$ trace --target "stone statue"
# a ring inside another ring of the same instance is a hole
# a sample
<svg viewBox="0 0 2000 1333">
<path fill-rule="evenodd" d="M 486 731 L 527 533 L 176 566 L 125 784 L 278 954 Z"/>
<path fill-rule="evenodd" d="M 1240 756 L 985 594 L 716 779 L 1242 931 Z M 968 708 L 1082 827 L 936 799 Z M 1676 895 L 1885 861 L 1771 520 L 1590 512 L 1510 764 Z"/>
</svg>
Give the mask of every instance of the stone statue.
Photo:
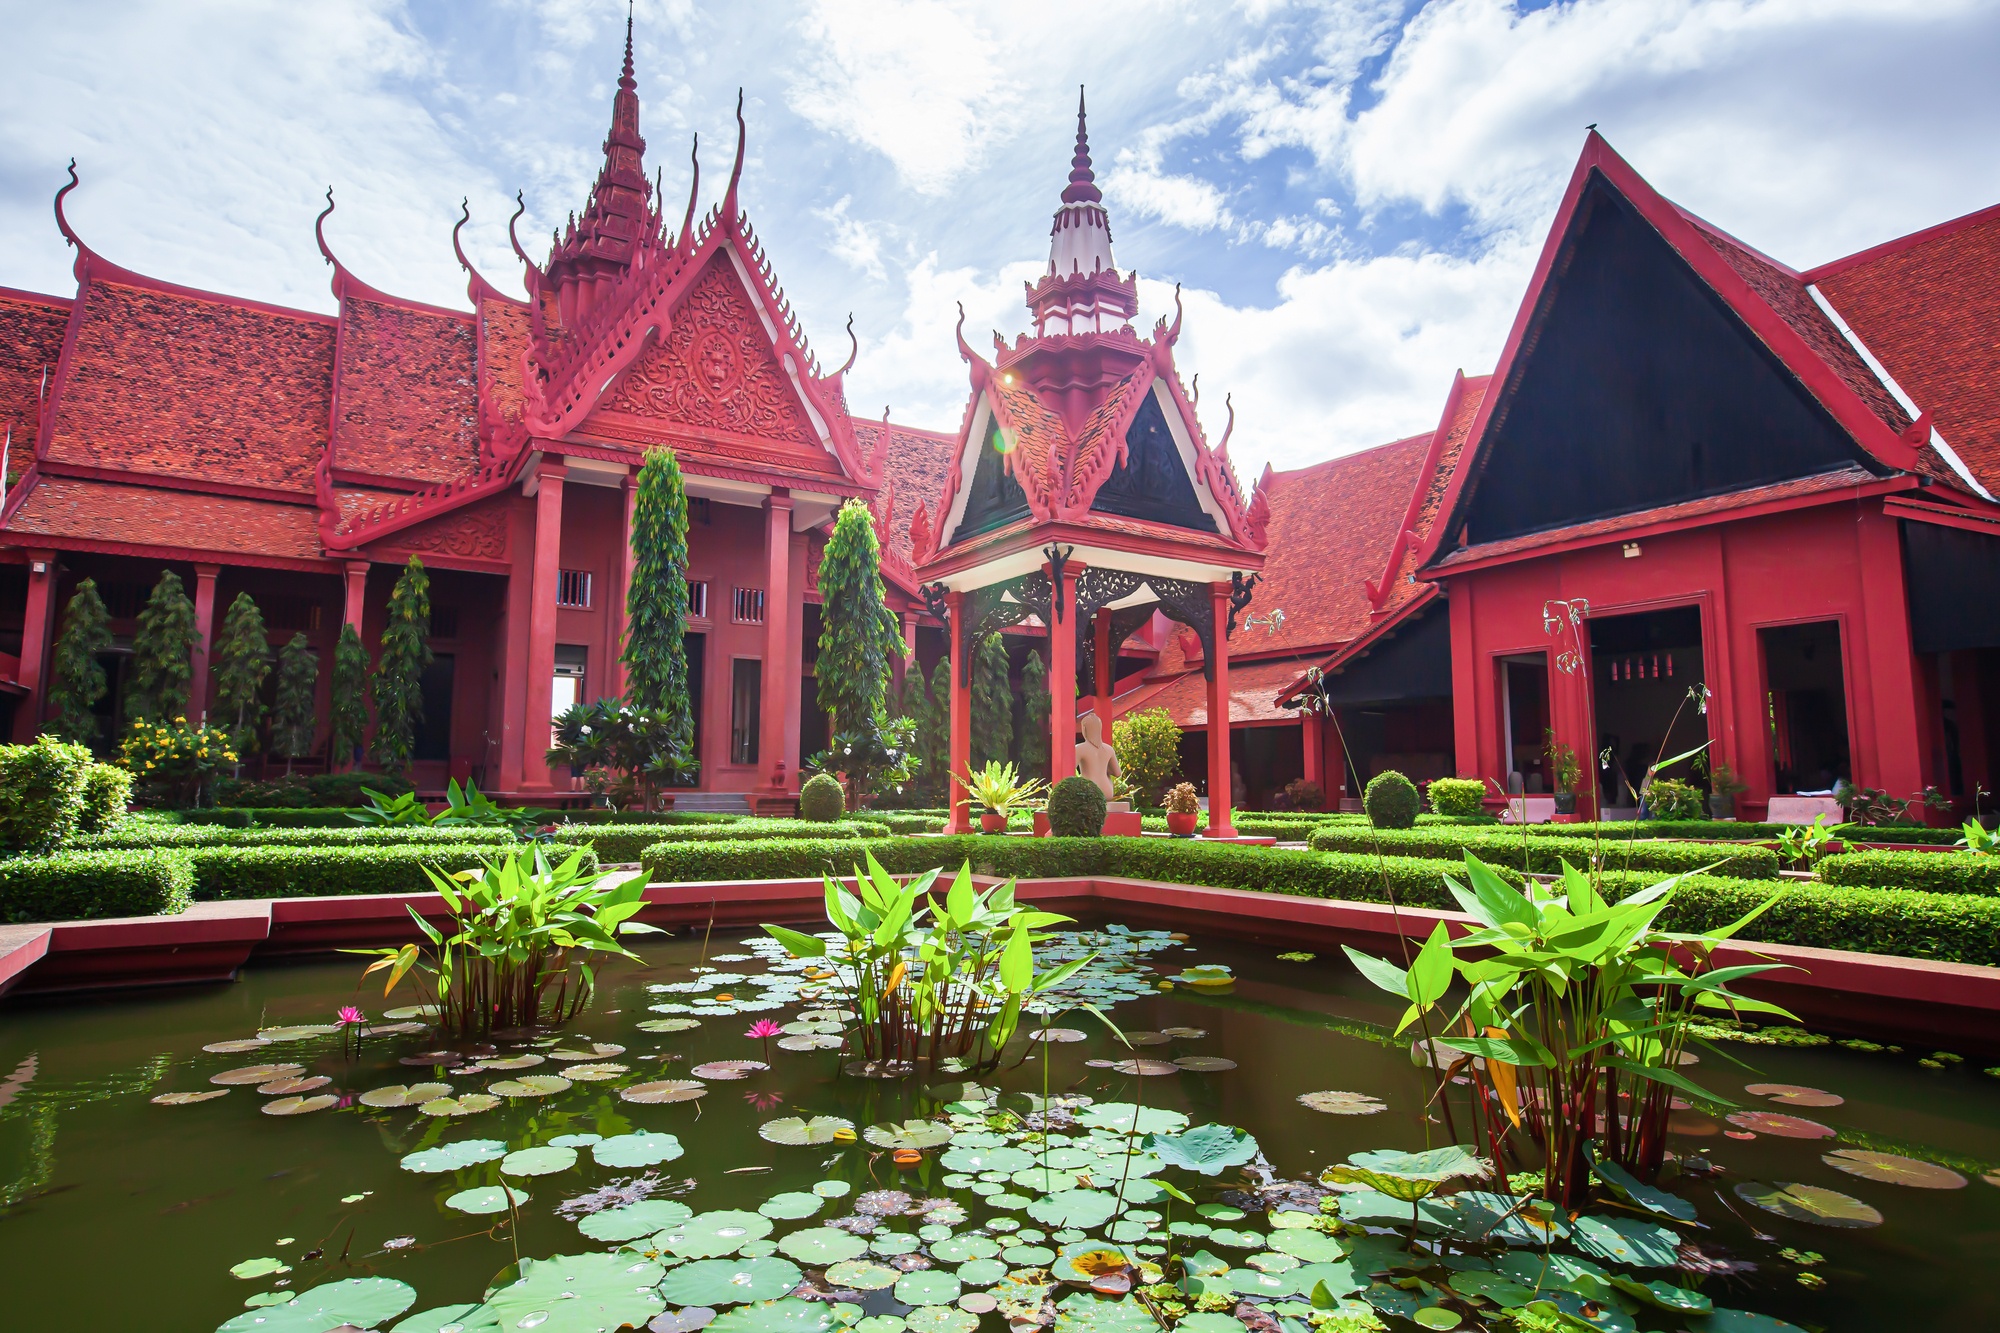
<svg viewBox="0 0 2000 1333">
<path fill-rule="evenodd" d="M 1113 798 L 1114 789 L 1111 777 L 1123 775 L 1114 748 L 1102 739 L 1102 723 L 1095 714 L 1087 714 L 1079 720 L 1083 738 L 1076 748 L 1076 765 L 1078 774 L 1089 779 L 1099 787 L 1108 802 Z"/>
</svg>

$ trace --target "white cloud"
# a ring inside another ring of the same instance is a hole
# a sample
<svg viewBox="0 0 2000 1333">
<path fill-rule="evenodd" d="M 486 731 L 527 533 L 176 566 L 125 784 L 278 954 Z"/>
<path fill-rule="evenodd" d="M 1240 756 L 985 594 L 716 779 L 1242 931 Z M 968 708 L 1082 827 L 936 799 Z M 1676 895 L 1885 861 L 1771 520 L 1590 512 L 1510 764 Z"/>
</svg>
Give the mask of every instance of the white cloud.
<svg viewBox="0 0 2000 1333">
<path fill-rule="evenodd" d="M 882 258 L 882 242 L 875 229 L 849 215 L 852 195 L 843 195 L 831 208 L 814 208 L 812 213 L 833 228 L 826 248 L 851 267 L 878 281 L 887 277 Z"/>
<path fill-rule="evenodd" d="M 931 429 L 953 431 L 958 425 L 971 388 L 955 337 L 960 303 L 965 309 L 965 343 L 989 362 L 994 358 L 993 333 L 1019 328 L 1023 321 L 1022 286 L 1042 274 L 1045 262 L 1014 262 L 989 273 L 972 267 L 944 268 L 933 252 L 922 257 L 907 272 L 903 313 L 885 337 L 863 340 L 858 361 L 848 380 L 849 403 L 856 415 L 875 417 L 878 403 L 891 406 L 895 421 Z"/>
<path fill-rule="evenodd" d="M 1099 179 L 1110 206 L 1188 230 L 1204 232 L 1227 226 L 1234 220 L 1222 192 L 1211 183 L 1193 175 L 1163 173 L 1139 163 L 1121 163 Z"/>
</svg>

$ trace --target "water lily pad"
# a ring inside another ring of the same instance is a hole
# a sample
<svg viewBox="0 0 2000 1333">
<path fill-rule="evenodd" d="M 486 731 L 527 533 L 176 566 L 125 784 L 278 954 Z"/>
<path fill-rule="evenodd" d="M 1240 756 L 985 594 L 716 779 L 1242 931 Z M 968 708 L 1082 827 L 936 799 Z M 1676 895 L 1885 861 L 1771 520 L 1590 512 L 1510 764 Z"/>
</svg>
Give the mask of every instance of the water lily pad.
<svg viewBox="0 0 2000 1333">
<path fill-rule="evenodd" d="M 1012 1245 L 1003 1250 L 1001 1257 L 1005 1262 L 1018 1268 L 1037 1268 L 1047 1265 L 1055 1259 L 1056 1251 L 1039 1245 Z"/>
<path fill-rule="evenodd" d="M 558 1136 L 550 1140 L 550 1146 L 578 1148 L 591 1147 L 603 1141 L 604 1136 L 594 1133 L 571 1133 Z"/>
<path fill-rule="evenodd" d="M 1571 1241 L 1580 1249 L 1599 1258 L 1638 1267 L 1669 1267 L 1678 1264 L 1678 1236 L 1671 1229 L 1631 1218 L 1584 1216 L 1573 1219 Z"/>
<path fill-rule="evenodd" d="M 261 1257 L 243 1261 L 233 1266 L 229 1270 L 232 1276 L 245 1280 L 250 1280 L 291 1271 L 291 1266 L 274 1257 Z"/>
<path fill-rule="evenodd" d="M 255 1050 L 270 1044 L 265 1038 L 259 1037 L 233 1039 L 207 1044 L 202 1047 L 203 1052 L 219 1054 L 240 1054 Z"/>
<path fill-rule="evenodd" d="M 307 1289 L 286 1304 L 247 1310 L 219 1326 L 218 1333 L 322 1333 L 347 1325 L 370 1329 L 408 1310 L 417 1297 L 414 1289 L 405 1283 L 385 1277 L 348 1278 Z"/>
<path fill-rule="evenodd" d="M 1785 1138 L 1810 1139 L 1833 1137 L 1836 1132 L 1831 1128 L 1814 1121 L 1774 1112 L 1752 1111 L 1739 1111 L 1726 1116 L 1727 1121 L 1742 1130 Z"/>
<path fill-rule="evenodd" d="M 1168 1166 L 1176 1166 L 1205 1175 L 1217 1175 L 1226 1167 L 1244 1164 L 1254 1159 L 1259 1151 L 1257 1140 L 1241 1128 L 1219 1124 L 1205 1124 L 1187 1130 L 1177 1135 L 1151 1134 L 1145 1141 L 1145 1147 Z"/>
<path fill-rule="evenodd" d="M 1077 1115 L 1078 1122 L 1084 1126 L 1112 1130 L 1125 1135 L 1174 1133 L 1188 1125 L 1189 1117 L 1179 1112 L 1157 1107 L 1141 1106 L 1133 1103 L 1112 1102 L 1093 1104 L 1083 1108 Z"/>
<path fill-rule="evenodd" d="M 1300 1095 L 1296 1100 L 1309 1109 L 1328 1114 L 1357 1116 L 1381 1113 L 1387 1109 L 1386 1103 L 1370 1095 L 1345 1091 L 1318 1091 Z"/>
<path fill-rule="evenodd" d="M 256 1090 L 260 1094 L 268 1096 L 296 1095 L 316 1090 L 330 1084 L 332 1080 L 329 1076 L 320 1075 L 316 1076 L 292 1076 L 277 1079 L 258 1085 Z"/>
<path fill-rule="evenodd" d="M 1077 1291 L 1058 1303 L 1055 1327 L 1056 1333 L 1145 1333 L 1158 1327 L 1142 1305 L 1128 1297 L 1105 1297 Z"/>
<path fill-rule="evenodd" d="M 665 1034 L 691 1030 L 701 1026 L 700 1020 L 689 1018 L 662 1018 L 639 1022 L 636 1026 L 639 1031 L 656 1034 Z"/>
<path fill-rule="evenodd" d="M 770 1067 L 766 1063 L 754 1060 L 722 1060 L 696 1065 L 689 1071 L 695 1078 L 707 1080 L 726 1081 L 741 1080 L 753 1073 L 766 1071 Z"/>
<path fill-rule="evenodd" d="M 1927 1189 L 1958 1189 L 1967 1186 L 1967 1177 L 1945 1166 L 1901 1155 L 1856 1149 L 1839 1149 L 1822 1156 L 1826 1163 L 1848 1174 L 1874 1181 Z"/>
<path fill-rule="evenodd" d="M 1709 1316 L 1688 1320 L 1688 1328 L 1697 1333 L 1804 1333 L 1798 1326 L 1774 1317 L 1745 1311 L 1717 1308 Z"/>
<path fill-rule="evenodd" d="M 1329 1168 L 1321 1177 L 1331 1183 L 1360 1183 L 1406 1204 L 1433 1194 L 1444 1181 L 1460 1178 L 1481 1178 L 1490 1173 L 1490 1165 L 1463 1146 L 1454 1145 L 1415 1153 L 1375 1150 L 1351 1154 L 1348 1163 Z M 1343 1200 L 1343 1217 L 1349 1212 Z"/>
<path fill-rule="evenodd" d="M 974 1333 L 979 1324 L 978 1316 L 969 1311 L 948 1306 L 924 1306 L 912 1310 L 904 1320 L 909 1333 Z"/>
<path fill-rule="evenodd" d="M 543 1146 L 524 1149 L 509 1153 L 500 1163 L 501 1174 L 517 1177 L 547 1175 L 570 1169 L 577 1162 L 577 1149 L 566 1147 Z"/>
<path fill-rule="evenodd" d="M 379 1108 L 395 1108 L 415 1106 L 435 1099 L 449 1097 L 453 1091 L 450 1084 L 436 1082 L 408 1085 L 391 1085 L 362 1092 L 357 1099 L 362 1105 Z"/>
<path fill-rule="evenodd" d="M 1789 1219 L 1837 1228 L 1863 1228 L 1881 1225 L 1883 1218 L 1879 1211 L 1852 1196 L 1822 1187 L 1783 1182 L 1768 1185 L 1755 1181 L 1742 1181 L 1735 1186 L 1735 1193 L 1746 1202 Z"/>
<path fill-rule="evenodd" d="M 568 1090 L 572 1085 L 568 1079 L 553 1075 L 532 1075 L 516 1080 L 505 1080 L 492 1083 L 488 1089 L 490 1093 L 511 1098 L 538 1098 L 552 1095 Z"/>
<path fill-rule="evenodd" d="M 165 1106 L 174 1106 L 198 1103 L 228 1095 L 229 1088 L 219 1088 L 200 1092 L 174 1092 L 157 1095 L 150 1099 L 152 1103 Z"/>
<path fill-rule="evenodd" d="M 790 1034 L 777 1038 L 776 1045 L 781 1049 L 792 1051 L 837 1050 L 845 1045 L 845 1038 L 839 1035 L 819 1033 L 804 1033 L 802 1034 Z"/>
<path fill-rule="evenodd" d="M 1619 1195 L 1649 1212 L 1684 1222 L 1695 1221 L 1696 1211 L 1692 1203 L 1668 1192 L 1645 1185 L 1616 1163 L 1592 1158 L 1591 1166 L 1597 1178 Z"/>
<path fill-rule="evenodd" d="M 585 1048 L 564 1048 L 551 1050 L 548 1054 L 555 1061 L 569 1063 L 592 1063 L 611 1059 L 625 1052 L 626 1046 L 608 1043 L 594 1043 Z"/>
<path fill-rule="evenodd" d="M 1609 1279 L 1610 1285 L 1646 1304 L 1677 1313 L 1705 1315 L 1712 1311 L 1713 1303 L 1709 1297 L 1660 1280 L 1642 1283 L 1622 1275 L 1614 1275 Z"/>
<path fill-rule="evenodd" d="M 1028 1040 L 1047 1043 L 1073 1043 L 1085 1040 L 1087 1035 L 1084 1031 L 1072 1028 L 1052 1027 L 1033 1030 L 1025 1034 Z"/>
<path fill-rule="evenodd" d="M 1115 1195 L 1092 1189 L 1073 1189 L 1058 1192 L 1029 1202 L 1026 1210 L 1030 1216 L 1047 1225 L 1057 1227 L 1072 1227 L 1087 1231 L 1101 1225 L 1115 1213 L 1119 1205 Z"/>
<path fill-rule="evenodd" d="M 598 1064 L 573 1064 L 565 1067 L 564 1075 L 574 1081 L 590 1082 L 610 1081 L 630 1072 L 629 1066 L 618 1063 L 602 1063 Z"/>
<path fill-rule="evenodd" d="M 478 1187 L 455 1193 L 446 1199 L 446 1206 L 471 1214 L 491 1214 L 508 1211 L 510 1193 L 513 1205 L 517 1208 L 531 1198 L 525 1191 L 496 1185 Z"/>
<path fill-rule="evenodd" d="M 390 1009 L 384 1012 L 384 1017 L 393 1020 L 420 1019 L 435 1019 L 441 1014 L 437 1006 L 419 1004 Z"/>
<path fill-rule="evenodd" d="M 666 1307 L 654 1290 L 665 1272 L 661 1265 L 620 1252 L 557 1256 L 546 1260 L 522 1259 L 520 1280 L 494 1291 L 475 1320 L 490 1320 L 498 1329 L 535 1329 L 542 1333 L 593 1333 L 628 1326 L 640 1327 Z M 483 1326 L 468 1320 L 469 1329 Z"/>
<path fill-rule="evenodd" d="M 1274 1251 L 1291 1256 L 1308 1264 L 1336 1262 L 1344 1258 L 1348 1250 L 1338 1237 L 1313 1229 L 1287 1228 L 1272 1231 L 1268 1242 Z"/>
<path fill-rule="evenodd" d="M 827 1333 L 838 1321 L 835 1313 L 826 1303 L 787 1298 L 741 1305 L 723 1312 L 707 1327 L 714 1333 Z"/>
<path fill-rule="evenodd" d="M 1190 1072 L 1222 1072 L 1237 1068 L 1237 1062 L 1223 1057 L 1196 1055 L 1180 1057 L 1171 1062 L 1177 1068 Z"/>
<path fill-rule="evenodd" d="M 974 1234 L 950 1236 L 930 1244 L 930 1254 L 943 1263 L 958 1264 L 971 1260 L 995 1258 L 999 1253 L 1002 1246 L 990 1236 Z"/>
<path fill-rule="evenodd" d="M 1842 1105 L 1846 1099 L 1840 1095 L 1805 1086 L 1773 1083 L 1756 1083 L 1745 1086 L 1745 1092 L 1750 1095 L 1766 1097 L 1781 1104 L 1804 1107 L 1832 1107 Z"/>
<path fill-rule="evenodd" d="M 772 1222 L 758 1213 L 736 1210 L 715 1210 L 698 1214 L 662 1233 L 658 1239 L 664 1247 L 686 1258 L 714 1258 L 734 1253 L 745 1244 L 769 1236 L 773 1228 Z"/>
<path fill-rule="evenodd" d="M 769 1142 L 789 1146 L 816 1146 L 833 1142 L 837 1133 L 842 1130 L 854 1130 L 853 1123 L 845 1118 L 833 1116 L 816 1116 L 808 1118 L 794 1116 L 771 1120 L 758 1127 L 759 1136 Z"/>
<path fill-rule="evenodd" d="M 210 1077 L 209 1083 L 226 1086 L 257 1085 L 277 1078 L 293 1076 L 303 1072 L 303 1066 L 298 1064 L 265 1064 L 223 1071 Z"/>
<path fill-rule="evenodd" d="M 916 1237 L 904 1232 L 888 1231 L 877 1231 L 870 1236 L 869 1249 L 876 1255 L 889 1258 L 914 1253 L 919 1249 L 920 1243 Z"/>
<path fill-rule="evenodd" d="M 825 1270 L 826 1281 L 833 1286 L 863 1291 L 884 1290 L 895 1285 L 903 1275 L 896 1269 L 866 1259 L 854 1259 L 831 1264 Z"/>
<path fill-rule="evenodd" d="M 671 1200 L 648 1199 L 619 1208 L 588 1215 L 579 1221 L 578 1228 L 583 1235 L 600 1241 L 621 1242 L 679 1226 L 692 1216 L 692 1210 L 687 1205 Z"/>
<path fill-rule="evenodd" d="M 400 1163 L 402 1169 L 420 1173 L 443 1173 L 502 1158 L 508 1151 L 506 1144 L 498 1140 L 472 1139 L 404 1155 Z"/>
<path fill-rule="evenodd" d="M 813 1216 L 824 1206 L 825 1200 L 815 1193 L 804 1191 L 778 1193 L 759 1206 L 758 1211 L 764 1216 L 781 1220 L 795 1220 Z"/>
<path fill-rule="evenodd" d="M 460 1117 L 489 1111 L 502 1104 L 502 1098 L 485 1093 L 469 1093 L 456 1097 L 440 1097 L 423 1103 L 417 1108 L 421 1114 L 433 1117 Z"/>
<path fill-rule="evenodd" d="M 641 1130 L 605 1139 L 592 1146 L 592 1154 L 599 1165 L 619 1168 L 631 1168 L 651 1166 L 683 1157 L 684 1149 L 676 1135 Z"/>
<path fill-rule="evenodd" d="M 727 1304 L 771 1300 L 785 1295 L 799 1283 L 802 1271 L 791 1261 L 776 1257 L 699 1260 L 671 1270 L 660 1285 L 660 1294 L 671 1304 L 715 1307 Z"/>
<path fill-rule="evenodd" d="M 836 1198 L 843 1197 L 852 1192 L 852 1187 L 848 1182 L 840 1180 L 821 1180 L 812 1187 L 814 1193 L 826 1198 Z"/>
<path fill-rule="evenodd" d="M 480 1308 L 475 1304 L 454 1304 L 435 1307 L 406 1318 L 395 1325 L 391 1333 L 440 1333 L 446 1325 L 464 1326 L 466 1318 Z"/>
<path fill-rule="evenodd" d="M 969 1286 L 985 1286 L 998 1282 L 1008 1271 L 1006 1263 L 997 1257 L 970 1260 L 959 1265 L 957 1272 L 962 1284 Z"/>
<path fill-rule="evenodd" d="M 264 1114 L 278 1116 L 290 1116 L 306 1114 L 337 1105 L 339 1098 L 328 1093 L 303 1097 L 282 1097 L 266 1103 L 260 1108 Z"/>
<path fill-rule="evenodd" d="M 690 1080 L 660 1080 L 625 1087 L 619 1090 L 620 1100 L 645 1104 L 684 1102 L 704 1096 L 708 1090 L 705 1084 Z"/>
<path fill-rule="evenodd" d="M 275 1027 L 261 1030 L 256 1035 L 265 1042 L 281 1042 L 301 1040 L 330 1035 L 340 1030 L 338 1025 L 320 1024 Z"/>
<path fill-rule="evenodd" d="M 480 1062 L 483 1069 L 510 1072 L 534 1067 L 547 1062 L 544 1056 L 528 1053 L 505 1058 L 488 1058 Z"/>
<path fill-rule="evenodd" d="M 903 1275 L 895 1284 L 894 1294 L 897 1301 L 909 1306 L 934 1306 L 951 1304 L 959 1298 L 962 1290 L 961 1282 L 955 1274 L 940 1270 L 926 1270 Z"/>
<path fill-rule="evenodd" d="M 951 1171 L 972 1173 L 990 1171 L 1011 1173 L 1029 1166 L 1035 1161 L 1033 1155 L 1022 1148 L 1009 1146 L 987 1147 L 963 1147 L 955 1144 L 939 1158 L 940 1165 Z"/>
<path fill-rule="evenodd" d="M 1130 1058 L 1111 1062 L 1106 1066 L 1117 1073 L 1132 1076 L 1156 1077 L 1182 1072 L 1181 1067 L 1171 1062 L 1139 1058 Z"/>
<path fill-rule="evenodd" d="M 912 1119 L 900 1122 L 888 1122 L 869 1126 L 863 1132 L 863 1136 L 870 1144 L 887 1149 L 927 1149 L 947 1143 L 951 1137 L 951 1128 L 947 1125 L 928 1120 Z"/>
<path fill-rule="evenodd" d="M 804 1264 L 815 1267 L 858 1258 L 867 1251 L 867 1241 L 848 1232 L 829 1227 L 813 1227 L 794 1232 L 780 1239 L 778 1246 L 780 1252 Z"/>
</svg>

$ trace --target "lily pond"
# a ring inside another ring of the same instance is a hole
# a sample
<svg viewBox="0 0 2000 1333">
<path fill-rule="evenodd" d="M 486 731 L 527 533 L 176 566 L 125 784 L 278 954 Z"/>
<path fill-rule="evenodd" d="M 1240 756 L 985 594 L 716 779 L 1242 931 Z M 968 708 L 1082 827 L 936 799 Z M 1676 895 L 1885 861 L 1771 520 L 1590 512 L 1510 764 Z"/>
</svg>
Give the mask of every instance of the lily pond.
<svg viewBox="0 0 2000 1333">
<path fill-rule="evenodd" d="M 662 1330 L 674 1333 L 996 1333 L 1045 1326 L 1076 1333 L 1279 1333 L 1378 1328 L 1752 1330 L 2000 1327 L 2000 1079 L 1928 1050 L 1712 1041 L 1685 1072 L 1723 1101 L 1678 1105 L 1662 1189 L 1609 1181 L 1573 1216 L 1535 1214 L 1509 1186 L 1509 1163 L 1480 1178 L 1425 1107 L 1429 1079 L 1393 1029 L 1399 1009 L 1334 953 L 1314 955 L 1102 925 L 1055 935 L 1042 958 L 1097 956 L 1057 992 L 1038 997 L 1000 1069 L 972 1083 L 927 1073 L 895 1081 L 845 1073 L 844 1011 L 820 968 L 747 929 L 640 941 L 645 966 L 607 965 L 589 1008 L 564 1032 L 442 1047 L 418 1011 L 394 1007 L 351 958 L 257 967 L 233 985 L 8 1006 L 0 1023 L 0 1302 L 8 1327 L 175 1330 Z M 1341 1162 L 1364 1168 L 1331 1186 L 1320 1176 Z M 349 1005 L 372 1027 L 336 1023 Z"/>
</svg>

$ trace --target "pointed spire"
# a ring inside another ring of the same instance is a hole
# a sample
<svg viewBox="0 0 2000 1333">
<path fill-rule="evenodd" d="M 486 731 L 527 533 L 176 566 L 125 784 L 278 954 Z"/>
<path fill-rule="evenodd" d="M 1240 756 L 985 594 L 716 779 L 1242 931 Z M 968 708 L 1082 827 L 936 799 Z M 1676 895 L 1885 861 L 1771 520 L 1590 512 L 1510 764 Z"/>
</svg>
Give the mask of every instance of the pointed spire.
<svg viewBox="0 0 2000 1333">
<path fill-rule="evenodd" d="M 1068 185 L 1062 195 L 1062 203 L 1100 203 L 1103 197 L 1095 183 L 1088 143 L 1084 89 L 1080 84 L 1076 146 Z"/>
<path fill-rule="evenodd" d="M 633 92 L 637 89 L 634 74 L 633 47 L 634 0 L 628 0 L 628 20 L 623 62 L 621 75 L 618 86 L 622 92 Z"/>
</svg>

